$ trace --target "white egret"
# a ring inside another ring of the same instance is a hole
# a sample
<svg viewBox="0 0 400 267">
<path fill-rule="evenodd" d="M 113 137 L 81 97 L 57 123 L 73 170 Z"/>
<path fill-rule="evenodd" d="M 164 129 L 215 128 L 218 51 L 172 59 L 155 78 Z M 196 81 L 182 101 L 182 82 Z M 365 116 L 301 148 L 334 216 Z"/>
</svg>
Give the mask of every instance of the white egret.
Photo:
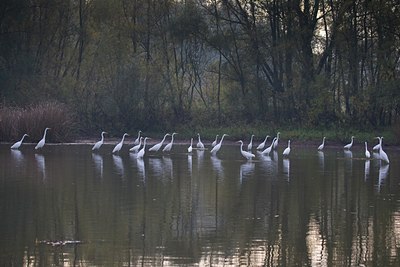
<svg viewBox="0 0 400 267">
<path fill-rule="evenodd" d="M 214 141 L 212 142 L 211 146 L 212 148 L 216 146 L 217 144 L 217 140 L 219 135 L 216 135 L 216 137 Z"/>
<path fill-rule="evenodd" d="M 155 152 L 159 151 L 159 150 L 163 144 L 164 140 L 165 142 L 166 137 L 170 135 L 169 133 L 166 133 L 163 138 L 162 141 L 152 146 L 149 150 L 149 151 L 153 151 Z"/>
<path fill-rule="evenodd" d="M 259 144 L 256 149 L 259 150 L 264 149 L 267 139 L 271 136 L 267 135 L 262 143 Z"/>
<path fill-rule="evenodd" d="M 198 132 L 198 139 L 197 148 L 202 149 L 204 149 L 204 144 L 201 142 L 200 135 Z"/>
<path fill-rule="evenodd" d="M 380 143 L 379 154 L 380 159 L 386 163 L 389 164 L 389 159 L 387 155 L 383 149 L 382 146 L 383 148 L 382 141 L 383 137 L 375 137 L 378 138 Z"/>
<path fill-rule="evenodd" d="M 250 143 L 248 144 L 247 149 L 249 151 L 253 150 L 252 149 L 252 146 L 254 134 L 252 134 L 251 137 Z"/>
<path fill-rule="evenodd" d="M 45 146 L 45 141 L 47 130 L 51 129 L 50 128 L 46 128 L 44 132 L 44 134 L 42 138 L 38 143 L 35 148 L 36 150 L 39 149 L 43 148 L 44 144 Z"/>
<path fill-rule="evenodd" d="M 279 140 L 280 132 L 278 132 L 275 140 L 273 143 L 273 149 L 276 150 L 277 149 Z"/>
<path fill-rule="evenodd" d="M 173 132 L 175 133 L 172 134 L 172 137 L 171 142 L 164 147 L 163 152 L 167 152 L 171 151 L 174 140 L 174 135 L 178 133 Z"/>
<path fill-rule="evenodd" d="M 223 134 L 221 138 L 219 143 L 213 147 L 213 149 L 211 151 L 212 154 L 216 154 L 220 149 L 222 144 L 222 142 L 225 136 L 229 136 L 227 134 Z"/>
<path fill-rule="evenodd" d="M 11 149 L 19 149 L 19 148 L 22 144 L 23 141 L 25 137 L 29 136 L 28 134 L 24 134 L 21 140 L 15 143 L 11 146 Z"/>
<path fill-rule="evenodd" d="M 138 137 L 135 139 L 134 144 L 134 145 L 138 145 L 139 144 L 141 140 L 140 136 L 142 132 L 140 129 L 138 132 Z"/>
<path fill-rule="evenodd" d="M 125 136 L 129 136 L 129 134 L 125 133 L 124 134 L 121 141 L 115 146 L 112 152 L 113 154 L 115 153 L 119 153 L 119 152 L 121 149 L 122 148 L 125 137 Z"/>
<path fill-rule="evenodd" d="M 319 151 L 322 151 L 323 150 L 325 145 L 325 141 L 326 137 L 323 137 L 323 139 L 322 143 L 318 148 Z"/>
<path fill-rule="evenodd" d="M 373 151 L 378 151 L 379 152 L 380 147 L 380 143 L 378 140 L 378 144 L 373 147 Z"/>
<path fill-rule="evenodd" d="M 343 147 L 345 148 L 343 149 L 350 150 L 352 148 L 354 139 L 354 136 L 351 137 L 351 142 Z"/>
<path fill-rule="evenodd" d="M 100 149 L 101 145 L 102 146 L 104 142 L 104 134 L 108 134 L 106 133 L 108 132 L 102 131 L 101 136 L 101 140 L 95 143 L 93 147 L 92 146 L 92 151 Z"/>
<path fill-rule="evenodd" d="M 144 137 L 140 137 L 139 144 L 136 145 L 129 149 L 130 153 L 131 152 L 137 153 L 139 150 L 140 149 L 143 138 Z"/>
<path fill-rule="evenodd" d="M 143 146 L 141 150 L 137 153 L 137 158 L 143 158 L 144 154 L 145 154 L 146 140 L 151 138 L 145 137 L 143 142 Z"/>
<path fill-rule="evenodd" d="M 190 153 L 192 152 L 193 139 L 192 137 L 191 140 L 190 145 L 187 150 L 189 154 Z"/>
<path fill-rule="evenodd" d="M 288 144 L 287 148 L 283 151 L 283 156 L 289 156 L 291 150 L 290 145 L 290 140 L 288 140 Z"/>
<path fill-rule="evenodd" d="M 367 142 L 365 142 L 365 156 L 368 160 L 371 156 L 369 150 L 368 152 Z"/>
<path fill-rule="evenodd" d="M 244 157 L 248 160 L 250 160 L 255 157 L 255 155 L 249 152 L 243 150 L 243 142 L 244 141 L 240 140 L 237 142 L 241 144 L 240 147 L 240 151 L 243 157 Z"/>
<path fill-rule="evenodd" d="M 273 147 L 276 140 L 276 138 L 275 136 L 270 146 L 261 152 L 263 154 L 269 155 L 272 150 Z"/>
</svg>

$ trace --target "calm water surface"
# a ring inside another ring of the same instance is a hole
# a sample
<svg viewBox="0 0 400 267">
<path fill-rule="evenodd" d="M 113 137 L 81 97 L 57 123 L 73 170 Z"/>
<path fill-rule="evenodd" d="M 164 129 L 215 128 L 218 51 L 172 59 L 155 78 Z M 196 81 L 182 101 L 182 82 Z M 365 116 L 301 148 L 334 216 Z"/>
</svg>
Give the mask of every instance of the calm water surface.
<svg viewBox="0 0 400 267">
<path fill-rule="evenodd" d="M 0 145 L 0 266 L 220 266 L 400 266 L 400 156 L 398 151 L 387 151 L 391 160 L 390 166 L 381 166 L 378 160 L 364 161 L 362 148 L 355 148 L 352 155 L 345 154 L 342 149 L 329 148 L 323 153 L 317 153 L 316 148 L 294 147 L 288 160 L 281 157 L 283 147 L 270 157 L 259 157 L 251 163 L 241 157 L 238 146 L 228 145 L 222 147 L 217 157 L 211 157 L 209 151 L 195 151 L 191 154 L 186 153 L 186 146 L 174 146 L 172 153 L 146 153 L 144 160 L 138 160 L 124 149 L 119 156 L 111 155 L 112 146 L 106 146 L 98 153 L 92 153 L 90 145 L 46 145 L 43 151 L 35 153 L 33 145 L 24 145 L 21 151 L 11 151 L 8 145 Z"/>
</svg>

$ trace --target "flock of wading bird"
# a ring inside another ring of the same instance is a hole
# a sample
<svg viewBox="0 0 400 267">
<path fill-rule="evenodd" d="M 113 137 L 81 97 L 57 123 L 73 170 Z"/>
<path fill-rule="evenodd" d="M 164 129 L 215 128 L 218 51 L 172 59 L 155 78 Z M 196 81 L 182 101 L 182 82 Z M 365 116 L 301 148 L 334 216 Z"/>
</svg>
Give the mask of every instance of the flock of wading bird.
<svg viewBox="0 0 400 267">
<path fill-rule="evenodd" d="M 138 136 L 134 142 L 134 146 L 129 149 L 129 151 L 136 154 L 137 158 L 143 158 L 146 150 L 146 141 L 151 138 L 141 136 L 142 131 L 138 131 Z M 266 136 L 263 142 L 256 147 L 257 151 L 264 155 L 269 155 L 272 150 L 276 150 L 278 145 L 280 133 L 279 131 L 267 148 L 266 145 L 269 135 Z M 171 134 L 166 133 L 161 141 L 148 149 L 148 151 L 156 152 L 160 150 L 165 140 L 169 136 L 171 136 L 171 140 L 162 150 L 163 152 L 167 152 L 171 151 L 176 133 L 175 132 Z M 240 151 L 243 157 L 250 161 L 256 156 L 252 152 L 254 135 L 251 135 L 250 141 L 247 147 L 247 151 L 243 150 L 243 140 L 236 141 L 240 144 Z M 383 137 L 376 137 L 379 141 L 379 143 L 373 147 L 373 151 L 377 151 L 376 157 L 384 163 L 389 164 L 389 159 L 382 147 L 382 141 Z M 229 135 L 223 134 L 218 143 L 218 134 L 211 145 L 211 154 L 216 155 L 221 148 L 224 137 Z M 112 152 L 113 154 L 118 153 L 122 148 L 126 136 L 130 135 L 124 132 L 122 139 L 114 148 Z M 95 143 L 91 151 L 95 151 L 100 149 L 104 142 L 104 135 L 108 133 L 104 131 L 101 134 L 101 140 Z M 35 147 L 36 150 L 44 147 L 47 131 L 51 129 L 46 127 L 42 138 Z M 24 139 L 28 135 L 24 134 L 21 140 L 15 143 L 11 147 L 11 149 L 19 149 L 21 146 Z M 290 144 L 290 140 L 288 140 L 288 146 L 284 150 L 282 154 L 284 157 L 288 157 L 291 151 Z M 204 150 L 205 148 L 198 132 L 198 135 L 197 149 Z M 367 142 L 365 142 L 365 155 L 366 159 L 371 159 L 371 153 L 369 152 Z M 344 146 L 344 150 L 351 150 L 354 140 L 354 136 L 352 136 L 350 143 Z M 323 137 L 322 143 L 318 148 L 319 151 L 324 150 L 326 137 Z M 188 153 L 191 153 L 193 149 L 193 138 L 191 138 L 190 145 L 187 149 Z"/>
</svg>

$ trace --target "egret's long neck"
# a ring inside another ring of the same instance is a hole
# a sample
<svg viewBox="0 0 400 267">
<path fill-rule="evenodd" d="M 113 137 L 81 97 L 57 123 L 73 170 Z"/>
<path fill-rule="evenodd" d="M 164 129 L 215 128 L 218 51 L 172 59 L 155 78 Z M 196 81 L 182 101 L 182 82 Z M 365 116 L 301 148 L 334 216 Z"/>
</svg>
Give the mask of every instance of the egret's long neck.
<svg viewBox="0 0 400 267">
<path fill-rule="evenodd" d="M 124 142 L 125 134 L 124 134 L 122 139 L 121 142 L 122 144 Z"/>
<path fill-rule="evenodd" d="M 224 134 L 221 138 L 220 142 L 219 142 L 221 145 L 223 140 L 225 136 Z"/>
<path fill-rule="evenodd" d="M 21 143 L 23 141 L 26 136 L 25 134 L 24 134 L 21 140 Z"/>
<path fill-rule="evenodd" d="M 143 148 L 145 148 L 146 144 L 146 139 L 144 139 Z"/>
<path fill-rule="evenodd" d="M 172 135 L 171 143 L 173 143 L 174 139 L 174 135 Z"/>
<path fill-rule="evenodd" d="M 243 151 L 243 143 L 241 143 L 241 145 L 240 150 Z"/>
<path fill-rule="evenodd" d="M 104 140 L 104 133 L 102 133 L 101 136 L 102 136 L 101 141 L 102 143 Z"/>
<path fill-rule="evenodd" d="M 49 129 L 45 129 L 44 136 L 43 134 L 43 139 L 47 138 L 46 137 L 47 131 Z"/>
<path fill-rule="evenodd" d="M 198 139 L 200 143 L 201 142 L 200 135 L 198 135 Z"/>
</svg>

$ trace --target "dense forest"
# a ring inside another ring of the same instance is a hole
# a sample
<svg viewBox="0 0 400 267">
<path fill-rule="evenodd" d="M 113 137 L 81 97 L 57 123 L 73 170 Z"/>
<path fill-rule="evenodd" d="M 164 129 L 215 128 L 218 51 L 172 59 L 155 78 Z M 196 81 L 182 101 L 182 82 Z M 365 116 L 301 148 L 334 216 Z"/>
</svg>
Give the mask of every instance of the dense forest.
<svg viewBox="0 0 400 267">
<path fill-rule="evenodd" d="M 365 129 L 392 127 L 398 124 L 400 109 L 399 71 L 400 47 L 400 2 L 392 0 L 196 0 L 3 0 L 0 4 L 0 87 L 1 107 L 25 107 L 50 101 L 66 107 L 83 132 L 91 133 L 105 128 L 117 131 L 142 129 L 156 131 L 181 125 L 208 127 L 219 125 L 255 124 L 329 128 L 350 126 Z"/>
</svg>

